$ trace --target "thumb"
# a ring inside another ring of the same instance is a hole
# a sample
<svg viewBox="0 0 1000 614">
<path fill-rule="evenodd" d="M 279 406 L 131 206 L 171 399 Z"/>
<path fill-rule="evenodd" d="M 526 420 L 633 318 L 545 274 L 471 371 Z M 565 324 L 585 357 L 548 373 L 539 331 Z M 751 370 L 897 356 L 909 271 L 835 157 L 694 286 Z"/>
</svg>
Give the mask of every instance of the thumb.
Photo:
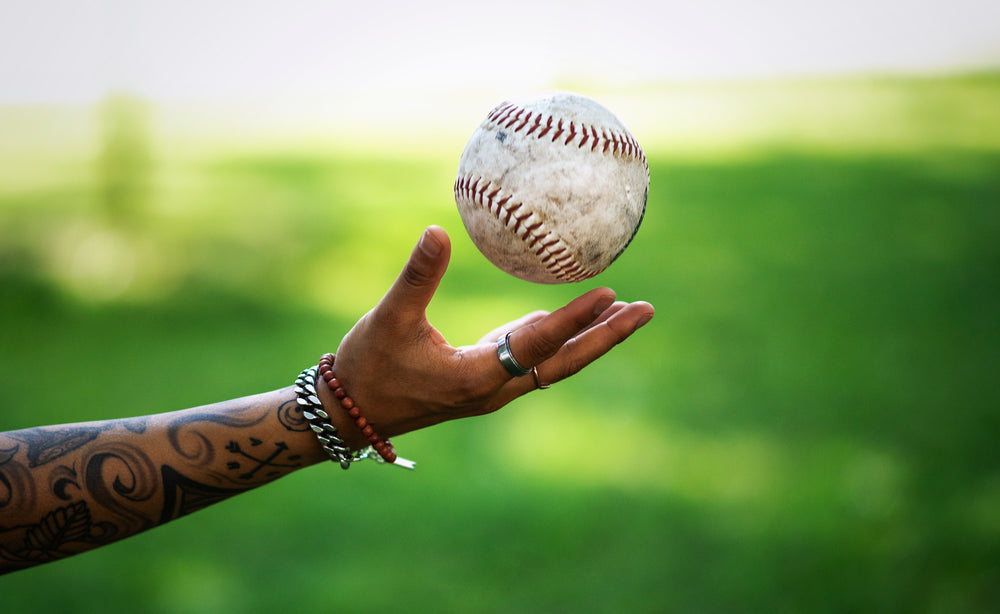
<svg viewBox="0 0 1000 614">
<path fill-rule="evenodd" d="M 450 240 L 446 232 L 438 226 L 430 226 L 424 232 L 400 274 L 381 302 L 379 306 L 388 309 L 390 313 L 398 317 L 409 318 L 424 317 L 424 313 L 434 294 L 447 268 L 450 256 Z"/>
</svg>

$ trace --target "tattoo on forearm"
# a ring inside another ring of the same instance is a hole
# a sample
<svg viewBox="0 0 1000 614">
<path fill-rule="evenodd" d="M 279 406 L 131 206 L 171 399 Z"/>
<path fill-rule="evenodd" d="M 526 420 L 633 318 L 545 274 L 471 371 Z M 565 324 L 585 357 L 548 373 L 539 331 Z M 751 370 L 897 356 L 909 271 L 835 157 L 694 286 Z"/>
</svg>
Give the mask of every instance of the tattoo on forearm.
<svg viewBox="0 0 1000 614">
<path fill-rule="evenodd" d="M 101 432 L 107 430 L 114 425 L 110 425 L 66 427 L 43 427 L 19 431 L 9 434 L 10 437 L 27 445 L 26 455 L 29 461 L 29 468 L 34 468 L 57 459 L 71 452 L 96 439 Z"/>
<path fill-rule="evenodd" d="M 130 534 L 152 528 L 155 524 L 143 505 L 137 505 L 150 500 L 159 490 L 154 462 L 147 453 L 135 446 L 116 441 L 100 447 L 83 461 L 85 485 L 94 502 L 115 516 L 126 532 Z"/>
<path fill-rule="evenodd" d="M 288 431 L 306 431 L 310 429 L 310 425 L 303 415 L 302 408 L 295 399 L 291 399 L 282 403 L 277 412 L 277 419 Z"/>
<path fill-rule="evenodd" d="M 64 465 L 59 465 L 53 469 L 51 474 L 48 476 L 49 484 L 49 489 L 59 500 L 70 501 L 73 497 L 69 491 L 71 489 L 78 493 L 82 492 L 77 472 L 75 468 Z"/>
<path fill-rule="evenodd" d="M 34 505 L 36 498 L 36 487 L 29 470 L 20 463 L 13 459 L 20 448 L 20 444 L 16 444 L 11 448 L 0 449 L 0 520 L 6 515 L 13 517 L 30 509 Z"/>
<path fill-rule="evenodd" d="M 288 451 L 288 446 L 283 442 L 274 442 L 275 449 L 265 458 L 260 458 L 242 449 L 239 443 L 235 441 L 231 441 L 225 448 L 230 452 L 250 461 L 252 466 L 248 471 L 238 476 L 239 480 L 251 480 L 259 470 L 265 467 L 280 468 L 292 468 L 301 466 L 301 463 L 280 463 L 275 461 L 284 453 Z M 238 470 L 242 468 L 241 461 L 230 461 L 226 466 L 231 470 Z M 260 446 L 264 443 L 260 439 L 249 437 L 250 445 L 254 447 Z M 265 473 L 265 477 L 271 478 L 278 477 L 282 472 L 278 470 L 273 470 Z M 287 461 L 298 461 L 301 457 L 297 455 L 286 456 Z"/>
<path fill-rule="evenodd" d="M 82 545 L 101 545 L 115 540 L 118 529 L 110 522 L 94 522 L 91 517 L 91 512 L 86 502 L 81 500 L 55 509 L 44 516 L 39 523 L 3 529 L 3 533 L 15 534 L 18 539 L 10 539 L 5 535 L 4 542 L 19 545 L 13 549 L 0 545 L 0 573 L 7 572 L 33 565 L 53 561 L 70 555 L 80 550 Z"/>
<path fill-rule="evenodd" d="M 118 421 L 123 427 L 132 432 L 137 434 L 141 434 L 145 432 L 150 418 L 143 416 L 145 417 L 140 417 L 124 419 Z"/>
<path fill-rule="evenodd" d="M 304 465 L 300 456 L 284 441 L 273 441 L 254 429 L 272 415 L 249 404 L 181 413 L 164 425 L 164 439 L 136 440 L 132 436 L 148 434 L 149 418 L 139 418 L 76 426 L 44 427 L 12 432 L 0 438 L 0 574 L 65 557 L 146 530 L 258 486 Z M 294 398 L 281 404 L 272 414 L 287 431 L 303 431 L 309 428 Z M 118 437 L 103 436 L 119 427 Z M 247 435 L 237 436 L 237 430 L 248 431 Z"/>
<path fill-rule="evenodd" d="M 250 490 L 253 486 L 241 488 L 226 488 L 205 484 L 191 479 L 183 475 L 170 466 L 162 465 L 161 473 L 164 495 L 164 502 L 158 523 L 162 524 L 226 499 L 234 495 Z"/>
<path fill-rule="evenodd" d="M 195 465 L 203 466 L 212 463 L 215 458 L 215 447 L 211 439 L 193 426 L 202 423 L 214 423 L 236 428 L 247 428 L 260 424 L 268 415 L 262 414 L 258 416 L 248 415 L 250 407 L 245 406 L 228 413 L 223 414 L 209 411 L 192 413 L 186 413 L 170 423 L 167 428 L 168 439 L 173 449 L 187 461 Z"/>
</svg>

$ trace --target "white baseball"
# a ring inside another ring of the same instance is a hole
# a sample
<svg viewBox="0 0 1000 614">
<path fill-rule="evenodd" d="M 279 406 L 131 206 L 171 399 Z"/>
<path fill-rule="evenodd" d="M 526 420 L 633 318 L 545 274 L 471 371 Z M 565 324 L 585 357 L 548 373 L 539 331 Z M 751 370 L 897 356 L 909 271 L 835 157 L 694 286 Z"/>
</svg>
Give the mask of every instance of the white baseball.
<svg viewBox="0 0 1000 614">
<path fill-rule="evenodd" d="M 638 143 L 615 115 L 589 97 L 566 92 L 549 92 L 524 101 L 504 102 L 494 109 L 471 136 L 461 157 L 454 189 L 456 202 L 468 234 L 482 253 L 496 266 L 520 279 L 549 284 L 583 281 L 603 271 L 628 247 L 643 218 L 648 194 L 649 174 L 646 158 Z"/>
</svg>

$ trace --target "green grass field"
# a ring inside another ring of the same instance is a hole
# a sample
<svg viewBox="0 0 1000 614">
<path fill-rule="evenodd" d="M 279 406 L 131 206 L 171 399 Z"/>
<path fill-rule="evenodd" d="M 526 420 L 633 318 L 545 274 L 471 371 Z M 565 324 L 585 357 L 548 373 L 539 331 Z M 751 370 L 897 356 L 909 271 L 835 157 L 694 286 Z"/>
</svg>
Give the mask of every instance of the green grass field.
<svg viewBox="0 0 1000 614">
<path fill-rule="evenodd" d="M 196 156 L 125 140 L 59 155 L 21 155 L 9 144 L 0 153 L 0 429 L 168 411 L 284 386 L 343 335 L 389 286 L 425 225 L 441 224 L 454 239 L 454 259 L 429 314 L 453 344 L 471 343 L 491 327 L 537 308 L 554 308 L 596 284 L 612 286 L 623 299 L 652 301 L 658 315 L 641 333 L 576 377 L 489 416 L 400 437 L 395 444 L 419 469 L 315 467 L 120 544 L 0 579 L 4 612 L 251 612 L 391 609 L 398 612 L 996 612 L 1000 594 L 1000 75 L 951 78 L 863 80 L 658 90 L 628 99 L 649 114 L 639 125 L 662 128 L 646 140 L 652 176 L 648 213 L 633 246 L 595 283 L 547 288 L 520 282 L 490 267 L 467 239 L 450 196 L 459 150 L 397 156 L 346 147 L 218 148 Z M 0 111 L 0 133 L 24 114 Z"/>
</svg>

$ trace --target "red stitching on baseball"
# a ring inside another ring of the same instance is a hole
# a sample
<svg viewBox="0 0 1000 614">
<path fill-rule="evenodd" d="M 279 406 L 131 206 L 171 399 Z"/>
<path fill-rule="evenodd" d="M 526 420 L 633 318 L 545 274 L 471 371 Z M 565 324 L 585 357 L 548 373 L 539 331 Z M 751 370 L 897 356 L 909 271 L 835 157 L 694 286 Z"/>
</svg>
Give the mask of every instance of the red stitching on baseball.
<svg viewBox="0 0 1000 614">
<path fill-rule="evenodd" d="M 538 114 L 535 118 L 534 123 L 531 128 L 527 131 L 526 136 L 530 135 L 541 126 L 542 115 Z"/>
<path fill-rule="evenodd" d="M 523 239 L 523 236 L 519 232 L 521 226 L 521 222 L 529 216 L 519 216 L 514 213 L 523 205 L 521 203 L 517 203 L 510 211 L 515 220 L 515 222 L 511 230 L 514 234 Z"/>
<path fill-rule="evenodd" d="M 516 106 L 511 103 L 507 103 L 497 107 L 490 115 L 489 119 L 500 124 L 511 113 L 516 109 Z"/>
<path fill-rule="evenodd" d="M 526 226 L 526 233 L 533 238 L 528 242 L 528 248 L 533 250 L 536 243 L 546 235 L 542 234 L 536 234 L 536 231 L 543 226 L 541 222 L 534 223 L 536 224 Z"/>
<path fill-rule="evenodd" d="M 551 130 L 554 117 L 550 116 L 547 120 L 545 128 L 537 135 L 537 138 L 541 139 Z"/>
<path fill-rule="evenodd" d="M 523 129 L 525 125 L 529 122 L 532 116 L 532 112 L 528 112 L 521 124 L 517 126 L 513 131 L 517 132 Z"/>
<path fill-rule="evenodd" d="M 493 111 L 489 114 L 488 119 L 495 120 L 500 113 L 504 110 L 509 108 L 512 106 L 510 103 L 506 103 L 497 106 Z"/>
<path fill-rule="evenodd" d="M 536 254 L 540 256 L 543 254 L 541 253 L 548 251 L 548 248 L 558 243 L 559 239 L 554 237 L 553 240 L 547 243 L 543 243 L 541 247 L 537 251 L 536 249 Z M 551 233 L 545 236 L 547 237 L 551 235 Z"/>
<path fill-rule="evenodd" d="M 517 122 L 520 117 L 525 113 L 525 109 L 518 109 L 516 113 L 513 114 L 504 126 L 504 128 L 509 129 L 513 124 Z"/>
<path fill-rule="evenodd" d="M 568 146 L 579 134 L 584 134 L 578 145 L 581 149 L 590 141 L 590 150 L 595 153 L 600 148 L 601 153 L 617 157 L 634 158 L 640 160 L 648 173 L 648 163 L 642 149 L 632 135 L 627 132 L 621 134 L 613 130 L 609 132 L 607 128 L 593 125 L 569 123 L 568 129 L 562 119 L 550 115 L 545 117 L 543 113 L 529 111 L 511 102 L 504 102 L 496 107 L 488 116 L 488 120 L 505 129 L 509 129 L 516 124 L 515 132 L 521 131 L 531 122 L 530 128 L 525 132 L 525 136 L 533 134 L 538 140 L 551 134 L 551 142 L 555 142 L 569 130 L 563 144 Z"/>
<path fill-rule="evenodd" d="M 461 199 L 478 205 L 486 209 L 501 223 L 526 244 L 527 248 L 538 256 L 546 271 L 556 279 L 566 282 L 574 282 L 594 276 L 591 272 L 576 261 L 573 252 L 561 238 L 546 229 L 544 224 L 531 212 L 525 211 L 523 202 L 512 202 L 513 194 L 503 194 L 503 188 L 484 178 L 467 174 L 456 179 L 455 188 L 456 199 Z M 527 223 L 532 217 L 536 221 Z"/>
<path fill-rule="evenodd" d="M 563 124 L 563 120 L 559 119 L 557 123 L 557 131 L 553 134 L 552 138 L 552 142 L 555 142 L 564 131 Z"/>
<path fill-rule="evenodd" d="M 566 250 L 564 248 L 554 252 L 550 252 L 543 260 L 543 262 L 553 261 L 561 266 L 568 260 L 572 260 L 572 255 L 568 254 L 563 255 Z"/>
<path fill-rule="evenodd" d="M 576 136 L 576 128 L 573 121 L 570 121 L 569 128 L 569 135 L 563 145 L 568 145 Z"/>
</svg>

